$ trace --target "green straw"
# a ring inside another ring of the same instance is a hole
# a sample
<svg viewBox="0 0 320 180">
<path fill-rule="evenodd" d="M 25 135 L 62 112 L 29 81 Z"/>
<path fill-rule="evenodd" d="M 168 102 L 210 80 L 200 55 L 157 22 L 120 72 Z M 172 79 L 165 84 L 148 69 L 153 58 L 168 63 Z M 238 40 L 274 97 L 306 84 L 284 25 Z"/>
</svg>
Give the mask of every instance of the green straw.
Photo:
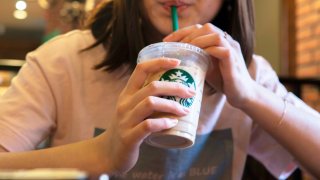
<svg viewBox="0 0 320 180">
<path fill-rule="evenodd" d="M 177 8 L 176 6 L 171 6 L 171 11 L 172 25 L 173 31 L 175 31 L 179 29 L 178 21 L 178 17 Z"/>
</svg>

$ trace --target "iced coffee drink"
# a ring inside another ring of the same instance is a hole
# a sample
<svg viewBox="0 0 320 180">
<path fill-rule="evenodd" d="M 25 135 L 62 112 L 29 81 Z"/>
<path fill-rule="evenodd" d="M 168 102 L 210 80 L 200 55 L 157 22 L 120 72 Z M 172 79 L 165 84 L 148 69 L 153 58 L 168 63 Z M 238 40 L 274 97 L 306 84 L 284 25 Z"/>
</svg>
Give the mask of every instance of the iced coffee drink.
<svg viewBox="0 0 320 180">
<path fill-rule="evenodd" d="M 210 60 L 210 56 L 200 48 L 186 43 L 168 42 L 163 42 L 150 45 L 141 50 L 138 56 L 138 63 L 160 57 L 167 57 L 179 59 L 181 60 L 180 65 L 176 68 L 150 75 L 146 83 L 147 84 L 153 81 L 162 81 L 177 82 L 195 90 L 196 94 L 193 98 L 182 98 L 175 96 L 165 96 L 161 97 L 178 102 L 182 105 L 190 109 L 190 113 L 186 116 L 178 117 L 172 114 L 166 113 L 161 113 L 157 112 L 152 115 L 153 118 L 160 117 L 172 117 L 178 119 L 178 124 L 173 128 L 159 132 L 153 133 L 146 138 L 146 142 L 151 145 L 164 148 L 184 148 L 192 146 L 195 140 L 201 104 L 205 76 Z"/>
</svg>

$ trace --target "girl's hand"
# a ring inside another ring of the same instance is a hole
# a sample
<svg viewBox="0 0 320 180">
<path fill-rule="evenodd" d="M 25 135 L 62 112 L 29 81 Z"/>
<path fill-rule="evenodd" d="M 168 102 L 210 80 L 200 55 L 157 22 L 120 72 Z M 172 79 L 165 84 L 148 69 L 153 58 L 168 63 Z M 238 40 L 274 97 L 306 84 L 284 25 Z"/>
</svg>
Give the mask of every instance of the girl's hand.
<svg viewBox="0 0 320 180">
<path fill-rule="evenodd" d="M 244 60 L 239 43 L 232 39 L 233 38 L 218 28 L 211 24 L 208 23 L 204 25 L 195 25 L 180 29 L 176 31 L 164 38 L 164 41 L 175 41 L 193 44 L 203 49 L 212 56 L 212 66 L 208 70 L 206 80 L 209 84 L 217 90 L 223 92 L 227 97 L 229 103 L 236 107 L 241 106 L 243 102 L 249 98 L 254 86 L 253 85 L 254 81 L 249 74 Z"/>
<path fill-rule="evenodd" d="M 126 86 L 121 93 L 117 104 L 116 121 L 113 121 L 107 132 L 107 142 L 109 157 L 112 157 L 113 172 L 123 173 L 132 168 L 138 159 L 140 145 L 143 141 L 150 133 L 159 131 L 173 127 L 177 124 L 177 119 L 163 118 L 149 118 L 152 113 L 157 112 L 166 112 L 174 114 L 178 116 L 185 116 L 189 111 L 177 102 L 158 97 L 161 96 L 179 96 L 183 98 L 189 98 L 195 95 L 194 91 L 179 83 L 158 81 L 154 81 L 145 86 L 145 82 L 150 74 L 158 73 L 158 72 L 171 69 L 179 65 L 180 61 L 176 59 L 163 58 L 159 58 L 143 62 L 137 65 Z"/>
</svg>

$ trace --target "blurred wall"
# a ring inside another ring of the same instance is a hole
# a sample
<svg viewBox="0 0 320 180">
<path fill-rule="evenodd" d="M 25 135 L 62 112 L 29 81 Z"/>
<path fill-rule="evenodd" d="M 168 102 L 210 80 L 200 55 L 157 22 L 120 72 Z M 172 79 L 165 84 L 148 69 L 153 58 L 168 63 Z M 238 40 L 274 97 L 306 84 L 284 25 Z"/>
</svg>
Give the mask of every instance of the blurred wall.
<svg viewBox="0 0 320 180">
<path fill-rule="evenodd" d="M 295 75 L 298 77 L 314 77 L 319 78 L 320 76 L 320 15 L 320 0 L 296 0 L 296 9 L 295 13 L 296 21 L 295 20 L 296 26 L 296 37 L 295 35 L 296 43 L 296 68 Z"/>
<path fill-rule="evenodd" d="M 281 1 L 277 0 L 254 0 L 255 5 L 256 25 L 256 42 L 255 53 L 261 55 L 267 59 L 271 64 L 278 74 L 280 70 L 280 52 L 281 48 L 280 43 L 280 11 Z"/>
<path fill-rule="evenodd" d="M 296 9 L 295 14 L 295 20 L 296 33 L 295 37 L 296 41 L 295 48 L 296 59 L 295 60 L 296 66 L 295 73 L 296 77 L 301 78 L 312 78 L 320 80 L 320 16 L 320 0 L 295 0 Z M 320 85 L 318 84 L 313 86 L 311 85 L 303 87 L 302 92 L 302 97 L 304 101 L 319 112 L 320 112 Z"/>
</svg>

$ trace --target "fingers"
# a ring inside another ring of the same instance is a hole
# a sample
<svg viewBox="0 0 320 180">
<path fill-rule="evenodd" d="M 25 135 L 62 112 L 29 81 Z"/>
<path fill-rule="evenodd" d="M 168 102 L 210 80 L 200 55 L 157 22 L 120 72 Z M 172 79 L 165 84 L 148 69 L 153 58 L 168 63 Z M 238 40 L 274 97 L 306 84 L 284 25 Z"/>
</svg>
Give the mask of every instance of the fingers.
<svg viewBox="0 0 320 180">
<path fill-rule="evenodd" d="M 214 57 L 217 59 L 221 59 L 226 60 L 230 59 L 231 55 L 232 55 L 232 51 L 230 49 L 223 47 L 219 46 L 221 47 L 217 47 L 211 46 L 213 47 L 209 47 L 205 49 L 208 52 Z"/>
<path fill-rule="evenodd" d="M 190 43 L 197 38 L 200 37 L 208 35 L 215 35 L 217 37 L 223 37 L 223 33 L 221 33 L 221 30 L 220 30 L 213 25 L 209 23 L 207 23 L 197 30 L 196 30 L 188 35 L 187 37 L 183 38 L 181 42 L 188 43 Z M 220 42 L 222 42 L 221 40 Z"/>
<path fill-rule="evenodd" d="M 119 128 L 127 131 L 123 134 L 128 138 L 127 133 L 136 133 L 135 138 L 136 141 L 142 140 L 141 138 L 145 137 L 149 133 L 172 127 L 174 123 L 172 123 L 170 118 L 155 117 L 151 119 L 149 117 L 154 113 L 164 113 L 179 116 L 185 116 L 189 111 L 189 109 L 184 107 L 177 102 L 156 96 L 175 96 L 183 98 L 189 98 L 195 96 L 195 91 L 180 83 L 159 81 L 153 81 L 144 87 L 145 82 L 149 75 L 158 73 L 158 72 L 174 68 L 179 65 L 180 61 L 176 59 L 162 58 L 156 58 L 158 59 L 149 60 L 138 64 L 131 76 L 124 90 L 117 106 L 117 113 L 122 119 L 119 123 Z"/>
<path fill-rule="evenodd" d="M 225 32 L 213 25 L 209 23 L 204 24 L 206 25 L 196 25 L 180 29 L 180 30 L 174 32 L 168 36 L 163 39 L 163 41 L 167 41 L 171 42 L 176 41 L 185 43 L 189 43 L 204 49 L 210 46 L 223 46 L 228 48 L 232 48 L 241 49 L 239 48 L 239 44 L 235 41 L 234 41 L 232 37 Z"/>
<path fill-rule="evenodd" d="M 203 49 L 209 53 L 213 57 L 219 60 L 225 60 L 229 61 L 237 59 L 242 59 L 242 55 L 241 48 L 238 42 L 235 41 L 230 35 L 213 25 L 209 23 L 202 26 L 200 25 L 196 25 L 181 29 L 164 38 L 164 41 L 178 41 L 192 44 Z M 238 57 L 233 59 L 232 57 Z M 229 64 L 231 62 L 223 64 Z"/>
<path fill-rule="evenodd" d="M 178 121 L 177 119 L 166 118 L 162 118 L 154 119 L 150 118 L 145 120 L 137 126 L 132 129 L 131 130 L 129 137 L 131 137 L 133 142 L 140 141 L 142 140 L 140 139 L 145 139 L 147 136 L 154 132 L 158 132 L 163 130 L 171 128 L 177 125 Z"/>
<path fill-rule="evenodd" d="M 164 70 L 170 69 L 175 67 L 179 65 L 180 61 L 181 60 L 169 58 L 156 58 L 158 59 L 150 60 L 146 61 L 138 64 L 137 65 L 129 80 L 128 81 L 126 88 L 125 88 L 128 92 L 133 93 L 140 89 L 143 85 L 149 74 L 155 73 Z"/>
<path fill-rule="evenodd" d="M 151 132 L 156 132 L 174 127 L 179 121 L 174 116 L 184 116 L 189 113 L 189 109 L 184 107 L 177 102 L 163 98 L 150 96 L 146 98 L 131 110 L 129 119 L 125 120 L 120 123 L 120 129 L 127 129 L 126 133 L 125 133 L 123 138 L 129 140 L 126 142 L 142 142 Z"/>
<path fill-rule="evenodd" d="M 200 27 L 199 25 L 191 27 L 181 29 L 164 38 L 164 41 L 175 41 L 187 43 L 194 45 L 203 49 L 212 56 L 211 60 L 213 61 L 218 68 L 210 66 L 208 71 L 206 81 L 217 90 L 225 92 L 229 89 L 229 92 L 237 86 L 236 82 L 240 75 L 246 76 L 246 78 L 249 76 L 239 43 L 233 39 L 230 35 L 213 25 L 208 23 Z M 240 91 L 234 91 L 231 93 L 236 93 Z"/>
<path fill-rule="evenodd" d="M 188 42 L 188 40 L 191 40 L 196 37 L 200 35 L 208 34 L 210 33 L 214 33 L 218 34 L 222 36 L 224 35 L 224 32 L 218 28 L 213 25 L 209 23 L 208 23 L 204 25 L 203 26 L 199 24 L 198 24 L 180 29 L 172 33 L 163 39 L 163 41 L 170 42 L 177 41 L 182 42 L 180 41 Z"/>
<path fill-rule="evenodd" d="M 133 96 L 132 95 L 131 104 L 127 106 L 133 107 L 143 100 L 144 99 L 149 96 L 159 96 L 157 97 L 164 96 L 174 96 L 182 98 L 190 98 L 194 96 L 196 92 L 193 89 L 186 86 L 180 83 L 174 82 L 154 81 L 153 81 L 144 87 Z"/>
<path fill-rule="evenodd" d="M 227 47 L 229 46 L 227 41 L 221 35 L 217 34 L 213 33 L 215 34 L 209 34 L 197 37 L 198 38 L 195 38 L 191 41 L 189 43 L 194 45 L 203 49 L 205 49 L 212 46 L 221 47 Z"/>
<path fill-rule="evenodd" d="M 190 34 L 194 32 L 196 30 L 201 28 L 203 26 L 199 24 L 195 24 L 197 25 L 190 26 L 180 29 L 179 30 L 172 33 L 168 36 L 163 39 L 163 41 L 167 42 L 172 41 L 176 41 L 178 42 L 185 38 Z"/>
<path fill-rule="evenodd" d="M 175 101 L 153 96 L 148 96 L 150 97 L 147 97 L 134 107 L 131 112 L 131 117 L 133 118 L 130 118 L 129 122 L 123 122 L 128 126 L 135 126 L 145 119 L 149 117 L 154 114 L 159 114 L 163 113 L 167 115 L 184 116 L 188 114 L 189 112 L 189 108 L 187 108 Z"/>
</svg>

